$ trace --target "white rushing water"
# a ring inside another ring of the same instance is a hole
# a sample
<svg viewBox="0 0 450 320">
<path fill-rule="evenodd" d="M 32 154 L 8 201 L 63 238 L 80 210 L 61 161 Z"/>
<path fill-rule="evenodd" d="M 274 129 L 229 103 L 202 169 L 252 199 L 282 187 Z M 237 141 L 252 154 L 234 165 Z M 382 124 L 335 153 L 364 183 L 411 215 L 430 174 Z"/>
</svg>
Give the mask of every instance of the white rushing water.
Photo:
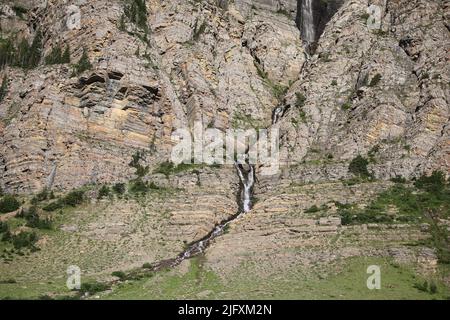
<svg viewBox="0 0 450 320">
<path fill-rule="evenodd" d="M 312 44 L 315 40 L 315 31 L 313 15 L 313 8 L 312 4 L 313 0 L 302 0 L 301 12 L 302 30 L 301 28 L 303 41 L 307 42 L 308 44 Z"/>
<path fill-rule="evenodd" d="M 254 185 L 255 179 L 254 167 L 250 165 L 250 168 L 247 174 L 246 178 L 244 174 L 244 169 L 242 165 L 236 164 L 237 171 L 243 187 L 241 198 L 242 204 L 242 208 L 245 214 L 251 210 L 252 202 L 252 189 Z"/>
<path fill-rule="evenodd" d="M 255 181 L 255 170 L 253 166 L 249 164 L 249 171 L 245 170 L 243 165 L 236 163 L 235 165 L 242 185 L 241 202 L 242 211 L 227 221 L 223 222 L 215 227 L 209 235 L 203 239 L 193 244 L 176 258 L 170 261 L 167 265 L 173 267 L 179 264 L 183 261 L 204 252 L 212 240 L 224 233 L 226 227 L 232 222 L 238 219 L 243 215 L 251 210 L 252 204 L 252 191 Z"/>
</svg>

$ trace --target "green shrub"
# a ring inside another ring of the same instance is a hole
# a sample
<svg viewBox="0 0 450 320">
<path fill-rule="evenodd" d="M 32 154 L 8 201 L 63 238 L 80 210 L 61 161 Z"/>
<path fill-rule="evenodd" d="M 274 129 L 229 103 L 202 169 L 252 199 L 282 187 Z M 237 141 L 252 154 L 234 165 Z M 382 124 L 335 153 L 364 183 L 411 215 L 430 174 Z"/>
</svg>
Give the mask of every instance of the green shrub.
<svg viewBox="0 0 450 320">
<path fill-rule="evenodd" d="M 0 197 L 4 196 L 4 192 L 2 188 L 0 186 Z"/>
<path fill-rule="evenodd" d="M 377 85 L 380 81 L 382 77 L 379 73 L 375 75 L 372 79 L 369 85 L 371 87 L 373 87 Z"/>
<path fill-rule="evenodd" d="M 43 207 L 43 210 L 48 212 L 52 212 L 58 210 L 58 209 L 62 209 L 64 206 L 63 202 L 60 200 L 56 201 L 54 201 Z"/>
<path fill-rule="evenodd" d="M 148 174 L 149 170 L 149 168 L 148 166 L 144 166 L 140 163 L 144 158 L 144 152 L 139 151 L 135 151 L 137 152 L 133 155 L 132 154 L 132 159 L 128 165 L 136 170 L 135 174 L 139 177 L 137 178 L 141 178 Z"/>
<path fill-rule="evenodd" d="M 305 98 L 304 94 L 298 92 L 294 95 L 296 95 L 296 99 L 295 106 L 300 109 L 304 107 L 306 100 L 306 96 Z"/>
<path fill-rule="evenodd" d="M 25 8 L 19 5 L 13 5 L 12 8 L 16 15 L 17 16 L 22 19 L 24 19 L 24 15 L 27 14 L 28 10 Z"/>
<path fill-rule="evenodd" d="M 54 48 L 53 48 L 51 52 L 45 58 L 45 63 L 48 65 L 60 64 L 62 59 L 62 51 L 60 47 L 58 46 Z"/>
<path fill-rule="evenodd" d="M 106 197 L 109 197 L 111 193 L 111 191 L 109 187 L 104 185 L 105 186 L 102 186 L 98 193 L 98 197 L 96 198 L 101 199 L 102 199 Z"/>
<path fill-rule="evenodd" d="M 27 222 L 26 226 L 33 228 L 44 229 L 48 229 L 49 231 L 52 227 L 52 223 L 51 219 L 47 218 L 43 219 L 39 216 L 37 207 L 36 206 L 32 206 L 26 210 L 23 210 L 21 214 L 18 217 L 24 218 Z"/>
<path fill-rule="evenodd" d="M 164 174 L 165 176 L 169 176 L 173 174 L 177 174 L 178 173 L 200 168 L 204 166 L 203 164 L 187 163 L 181 163 L 177 165 L 171 162 L 167 161 L 160 163 L 157 168 L 153 171 L 153 173 L 158 174 Z M 219 168 L 221 164 L 214 164 L 208 167 L 212 168 Z"/>
<path fill-rule="evenodd" d="M 432 221 L 430 230 L 431 236 L 431 242 L 436 251 L 439 262 L 445 264 L 450 264 L 450 250 L 449 233 L 446 226 L 439 225 L 436 221 Z"/>
<path fill-rule="evenodd" d="M 54 201 L 43 207 L 43 210 L 48 212 L 52 212 L 65 207 L 66 206 L 70 206 L 75 207 L 78 205 L 82 204 L 84 201 L 84 197 L 85 191 L 81 190 L 75 190 L 70 192 L 67 195 L 61 199 Z"/>
<path fill-rule="evenodd" d="M 424 281 L 423 283 L 416 283 L 415 282 L 414 287 L 420 291 L 424 292 L 428 292 L 428 281 Z"/>
<path fill-rule="evenodd" d="M 305 213 L 315 213 L 320 211 L 320 208 L 315 205 L 314 205 L 309 208 L 310 209 L 305 210 Z"/>
<path fill-rule="evenodd" d="M 34 232 L 23 231 L 15 235 L 12 235 L 11 240 L 12 243 L 15 249 L 28 248 L 32 248 L 38 240 L 38 235 Z"/>
<path fill-rule="evenodd" d="M 108 290 L 110 288 L 108 284 L 103 283 L 99 282 L 86 282 L 81 284 L 80 291 L 83 294 L 87 293 L 92 294 Z"/>
<path fill-rule="evenodd" d="M 152 269 L 152 267 L 153 269 L 152 264 L 148 263 L 144 263 L 142 267 L 142 268 L 147 269 Z"/>
<path fill-rule="evenodd" d="M 84 194 L 85 192 L 81 190 L 76 190 L 68 193 L 62 200 L 63 204 L 75 207 L 78 205 L 83 203 L 84 199 Z"/>
<path fill-rule="evenodd" d="M 31 199 L 31 203 L 33 204 L 37 204 L 38 203 L 49 199 L 50 195 L 46 187 L 42 191 L 37 194 Z"/>
<path fill-rule="evenodd" d="M 7 213 L 15 211 L 19 209 L 21 205 L 19 201 L 12 195 L 4 195 L 0 201 L 0 213 Z"/>
<path fill-rule="evenodd" d="M 350 102 L 345 102 L 347 103 L 344 103 L 341 107 L 342 110 L 346 111 L 350 109 L 351 109 L 352 105 Z"/>
<path fill-rule="evenodd" d="M 369 161 L 360 155 L 357 156 L 357 157 L 353 159 L 349 165 L 349 172 L 350 172 L 356 176 L 362 178 L 369 178 L 372 176 L 369 172 L 367 167 L 369 163 Z"/>
<path fill-rule="evenodd" d="M 436 193 L 440 193 L 444 190 L 446 185 L 446 181 L 444 173 L 440 171 L 435 171 L 429 176 L 423 175 L 415 182 L 415 186 L 420 189 L 426 190 L 427 192 Z"/>
<path fill-rule="evenodd" d="M 124 194 L 126 190 L 125 185 L 124 183 L 116 183 L 112 188 L 113 190 L 116 194 L 120 195 Z"/>
<path fill-rule="evenodd" d="M 8 231 L 9 231 L 9 226 L 7 222 L 1 221 L 0 222 L 0 233 L 4 233 Z"/>
<path fill-rule="evenodd" d="M 126 279 L 127 276 L 126 275 L 123 271 L 113 271 L 111 275 L 118 278 L 122 281 Z"/>
<path fill-rule="evenodd" d="M 6 242 L 7 242 L 11 241 L 12 237 L 12 233 L 10 231 L 8 226 L 8 230 L 4 231 L 1 238 L 1 241 Z"/>
<path fill-rule="evenodd" d="M 138 178 L 133 181 L 132 182 L 129 189 L 131 193 L 136 194 L 143 194 L 149 191 L 149 187 L 147 183 L 142 180 L 143 179 Z"/>
</svg>

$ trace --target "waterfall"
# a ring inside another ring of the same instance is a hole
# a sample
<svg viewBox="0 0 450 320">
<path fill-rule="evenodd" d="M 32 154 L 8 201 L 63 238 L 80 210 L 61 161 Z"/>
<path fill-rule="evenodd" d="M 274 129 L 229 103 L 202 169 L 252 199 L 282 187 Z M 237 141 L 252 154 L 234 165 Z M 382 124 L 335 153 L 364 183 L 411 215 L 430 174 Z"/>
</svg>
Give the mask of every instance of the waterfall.
<svg viewBox="0 0 450 320">
<path fill-rule="evenodd" d="M 241 184 L 242 191 L 240 197 L 240 209 L 236 215 L 227 220 L 222 222 L 214 227 L 214 229 L 204 238 L 192 244 L 183 252 L 174 259 L 163 261 L 153 267 L 154 272 L 162 268 L 167 267 L 173 267 L 178 265 L 185 260 L 193 257 L 204 252 L 204 251 L 209 245 L 211 241 L 224 233 L 226 227 L 231 223 L 250 211 L 252 206 L 252 194 L 255 181 L 255 167 L 249 164 L 249 171 L 245 170 L 242 164 L 235 163 L 235 164 Z"/>
<path fill-rule="evenodd" d="M 316 39 L 314 21 L 312 0 L 301 0 L 301 30 L 302 40 L 308 44 L 314 43 Z"/>
<path fill-rule="evenodd" d="M 254 167 L 251 165 L 249 165 L 250 168 L 245 177 L 243 165 L 239 164 L 236 164 L 236 168 L 242 185 L 242 191 L 241 195 L 242 209 L 244 213 L 250 212 L 252 205 L 252 193 L 255 180 L 255 176 Z"/>
</svg>

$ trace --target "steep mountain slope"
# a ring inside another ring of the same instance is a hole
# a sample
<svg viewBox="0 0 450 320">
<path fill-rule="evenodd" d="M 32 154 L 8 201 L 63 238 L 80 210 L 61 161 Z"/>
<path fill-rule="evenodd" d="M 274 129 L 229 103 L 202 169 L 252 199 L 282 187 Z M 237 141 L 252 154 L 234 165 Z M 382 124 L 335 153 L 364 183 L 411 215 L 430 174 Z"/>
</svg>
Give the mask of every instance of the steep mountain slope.
<svg viewBox="0 0 450 320">
<path fill-rule="evenodd" d="M 35 1 L 7 1 L 0 6 L 1 49 L 5 52 L 8 38 L 17 46 L 16 55 L 21 57 L 21 38 L 43 45 L 35 47 L 42 60 L 32 67 L 22 65 L 9 56 L 0 63 L 0 79 L 6 79 L 0 106 L 0 188 L 10 194 L 18 194 L 21 208 L 0 217 L 14 235 L 34 229 L 40 240 L 28 251 L 6 241 L 0 242 L 3 256 L 0 265 L 0 297 L 36 297 L 43 294 L 68 294 L 64 286 L 67 266 L 79 265 L 85 278 L 109 282 L 114 289 L 103 297 L 184 298 L 281 298 L 325 298 L 354 297 L 384 298 L 364 291 L 367 265 L 380 263 L 387 268 L 389 281 L 385 298 L 433 298 L 431 294 L 413 288 L 422 278 L 439 284 L 439 299 L 448 295 L 448 267 L 440 265 L 448 251 L 449 201 L 450 146 L 449 131 L 449 92 L 450 7 L 447 1 L 408 0 L 386 1 L 341 0 L 331 1 L 254 0 L 216 1 L 156 0 L 96 1 Z M 232 165 L 213 166 L 203 165 L 171 166 L 172 133 L 179 128 L 192 129 L 199 120 L 206 129 L 280 128 L 281 170 L 277 175 L 264 176 L 257 165 L 252 211 L 229 224 L 199 258 L 184 261 L 167 274 L 158 273 L 150 280 L 147 274 L 214 232 L 216 225 L 233 217 L 242 207 L 242 185 Z M 35 230 L 25 213 L 34 207 L 40 216 L 53 219 L 53 229 Z M 119 270 L 139 274 L 125 288 L 111 272 Z M 348 291 L 347 279 L 338 278 L 341 271 L 350 271 L 350 283 L 363 279 L 357 295 Z M 380 7 L 381 27 L 371 28 L 369 5 Z M 67 206 L 68 192 L 77 188 L 85 193 L 81 202 Z M 420 184 L 413 181 L 438 170 L 444 173 Z M 317 285 L 324 279 L 336 284 L 337 292 Z M 272 118 L 275 108 L 281 108 L 283 116 L 275 122 Z M 125 184 L 122 192 L 104 191 L 121 183 Z M 305 24 L 314 32 L 309 42 L 305 35 Z M 67 47 L 70 54 L 70 63 L 61 56 Z M 56 63 L 50 61 L 57 49 L 61 50 Z M 351 170 L 356 158 L 363 167 Z M 42 190 L 53 191 L 53 195 L 40 196 Z M 304 287 L 319 287 L 307 295 Z"/>
</svg>

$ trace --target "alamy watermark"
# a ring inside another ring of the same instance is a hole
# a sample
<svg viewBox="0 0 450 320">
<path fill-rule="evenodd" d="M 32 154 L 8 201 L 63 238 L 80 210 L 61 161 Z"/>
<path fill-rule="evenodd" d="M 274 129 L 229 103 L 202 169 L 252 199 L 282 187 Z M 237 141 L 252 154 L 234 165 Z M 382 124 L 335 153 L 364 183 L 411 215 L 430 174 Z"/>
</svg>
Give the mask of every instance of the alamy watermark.
<svg viewBox="0 0 450 320">
<path fill-rule="evenodd" d="M 80 290 L 81 286 L 81 270 L 78 266 L 72 265 L 67 268 L 67 273 L 68 277 L 66 283 L 67 288 L 70 290 Z"/>
<path fill-rule="evenodd" d="M 171 155 L 171 161 L 177 165 L 182 163 L 189 164 L 208 164 L 206 165 L 241 164 L 257 165 L 261 166 L 260 175 L 273 175 L 278 173 L 280 165 L 279 159 L 280 155 L 279 148 L 279 132 L 278 128 L 264 129 L 229 129 L 225 132 L 215 128 L 207 128 L 206 130 L 201 122 L 195 122 L 191 130 L 187 128 L 177 130 L 173 133 L 171 138 L 174 145 Z"/>
<path fill-rule="evenodd" d="M 368 18 L 367 19 L 367 26 L 369 30 L 377 30 L 381 29 L 382 14 L 382 10 L 380 6 L 375 5 L 371 4 L 367 9 Z"/>
<path fill-rule="evenodd" d="M 380 266 L 374 265 L 372 265 L 367 268 L 367 274 L 371 274 L 368 278 L 366 283 L 369 290 L 380 290 L 381 288 L 381 270 Z"/>
</svg>

